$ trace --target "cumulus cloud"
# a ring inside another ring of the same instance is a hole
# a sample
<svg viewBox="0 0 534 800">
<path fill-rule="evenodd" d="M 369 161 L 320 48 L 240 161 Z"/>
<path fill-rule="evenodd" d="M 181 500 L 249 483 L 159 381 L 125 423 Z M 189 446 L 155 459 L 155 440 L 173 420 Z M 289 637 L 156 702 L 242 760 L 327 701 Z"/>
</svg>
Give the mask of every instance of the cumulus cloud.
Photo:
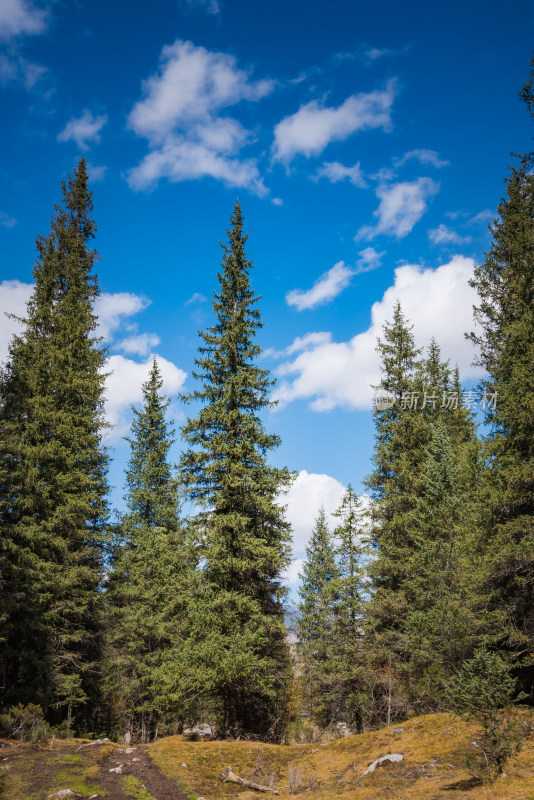
<svg viewBox="0 0 534 800">
<path fill-rule="evenodd" d="M 360 161 L 350 167 L 345 166 L 339 162 L 324 162 L 314 177 L 316 180 L 320 178 L 325 178 L 334 183 L 348 179 L 351 183 L 360 188 L 366 188 L 367 184 L 363 177 L 360 166 Z"/>
<path fill-rule="evenodd" d="M 480 369 L 471 365 L 475 354 L 471 343 L 465 340 L 464 332 L 473 329 L 472 308 L 478 301 L 476 291 L 468 285 L 475 266 L 474 260 L 457 255 L 449 262 L 434 269 L 425 269 L 418 265 L 404 265 L 396 269 L 394 285 L 388 288 L 380 301 L 375 302 L 371 311 L 371 324 L 367 330 L 357 334 L 348 342 L 334 342 L 329 332 L 315 332 L 295 341 L 297 356 L 281 365 L 277 371 L 282 380 L 272 397 L 283 404 L 299 399 L 309 399 L 311 408 L 316 411 L 329 411 L 337 406 L 362 410 L 371 408 L 373 396 L 371 386 L 378 385 L 380 380 L 379 361 L 375 348 L 385 322 L 391 321 L 396 300 L 400 301 L 405 315 L 413 324 L 417 346 L 426 346 L 433 335 L 441 346 L 444 357 L 458 364 L 463 378 L 478 378 L 481 374 Z"/>
<path fill-rule="evenodd" d="M 89 149 L 91 143 L 98 143 L 100 140 L 100 131 L 107 121 L 107 115 L 94 116 L 92 112 L 87 109 L 85 109 L 80 117 L 76 118 L 71 118 L 63 130 L 58 134 L 57 139 L 59 142 L 75 141 L 81 151 L 85 151 Z"/>
<path fill-rule="evenodd" d="M 245 187 L 261 196 L 267 193 L 254 159 L 239 159 L 240 150 L 253 139 L 251 132 L 245 129 L 237 119 L 220 115 L 222 111 L 243 101 L 258 101 L 273 90 L 275 82 L 268 80 L 253 81 L 247 71 L 238 68 L 234 57 L 228 54 L 209 51 L 190 42 L 180 40 L 162 49 L 159 71 L 142 84 L 143 98 L 136 103 L 128 118 L 128 125 L 136 134 L 148 140 L 150 150 L 141 163 L 130 171 L 128 178 L 131 187 L 137 190 L 151 188 L 162 176 L 176 182 L 210 176 L 232 186 Z"/>
<path fill-rule="evenodd" d="M 349 136 L 359 131 L 380 128 L 387 130 L 391 128 L 391 108 L 397 91 L 395 80 L 390 80 L 385 89 L 349 96 L 339 107 L 328 107 L 315 100 L 301 106 L 297 112 L 281 120 L 274 128 L 273 159 L 288 164 L 296 155 L 301 154 L 308 158 L 319 155 L 330 142 L 346 140 Z"/>
<path fill-rule="evenodd" d="M 295 289 L 290 291 L 286 296 L 286 301 L 290 306 L 294 306 L 300 311 L 314 308 L 318 305 L 326 303 L 331 301 L 349 285 L 353 274 L 353 270 L 346 266 L 344 262 L 340 261 L 334 265 L 331 269 L 321 275 L 314 284 L 311 289 L 304 291 Z"/>
<path fill-rule="evenodd" d="M 6 40 L 22 35 L 37 35 L 43 33 L 46 27 L 47 19 L 47 12 L 31 3 L 26 0 L 3 0 L 0 4 L 0 38 Z"/>
<path fill-rule="evenodd" d="M 0 361 L 4 362 L 8 354 L 8 347 L 13 335 L 19 334 L 22 330 L 22 325 L 15 319 L 7 314 L 15 317 L 24 318 L 26 310 L 26 305 L 30 297 L 33 290 L 33 284 L 25 283 L 18 280 L 5 280 L 0 283 Z"/>
<path fill-rule="evenodd" d="M 428 230 L 429 241 L 434 245 L 441 245 L 462 244 L 467 243 L 472 240 L 470 236 L 462 236 L 455 231 L 449 228 L 445 224 L 440 224 L 437 228 Z"/>
<path fill-rule="evenodd" d="M 112 355 L 106 365 L 105 370 L 109 375 L 106 381 L 105 400 L 106 419 L 113 426 L 108 436 L 112 439 L 118 439 L 128 431 L 131 406 L 142 402 L 142 385 L 148 378 L 153 361 L 151 356 L 143 362 L 139 363 L 120 355 Z M 176 395 L 182 388 L 186 378 L 186 373 L 172 362 L 158 355 L 157 362 L 162 375 L 163 383 L 163 391 L 168 395 Z"/>
<path fill-rule="evenodd" d="M 327 518 L 332 528 L 339 523 L 331 515 L 338 507 L 345 491 L 344 485 L 336 479 L 326 474 L 309 473 L 303 469 L 298 474 L 288 492 L 278 498 L 279 504 L 287 506 L 286 518 L 292 527 L 293 535 L 293 550 L 295 554 L 303 554 L 313 528 L 315 519 L 321 506 L 324 506 Z"/>
<path fill-rule="evenodd" d="M 97 335 L 102 337 L 108 341 L 112 340 L 114 333 L 123 323 L 125 319 L 134 315 L 147 308 L 150 303 L 148 298 L 131 293 L 124 292 L 114 293 L 108 293 L 104 292 L 96 299 L 94 307 L 95 313 L 98 318 L 98 328 Z"/>
<path fill-rule="evenodd" d="M 356 240 L 366 239 L 371 240 L 380 235 L 394 236 L 399 239 L 405 237 L 426 212 L 428 200 L 439 190 L 439 184 L 426 176 L 413 181 L 408 181 L 381 185 L 377 188 L 376 193 L 380 203 L 374 215 L 379 221 L 373 226 L 363 226 L 355 237 Z"/>
<path fill-rule="evenodd" d="M 126 353 L 135 354 L 142 356 L 146 356 L 150 352 L 161 342 L 159 336 L 153 333 L 144 333 L 128 337 L 115 345 L 115 348 L 121 350 Z"/>
</svg>

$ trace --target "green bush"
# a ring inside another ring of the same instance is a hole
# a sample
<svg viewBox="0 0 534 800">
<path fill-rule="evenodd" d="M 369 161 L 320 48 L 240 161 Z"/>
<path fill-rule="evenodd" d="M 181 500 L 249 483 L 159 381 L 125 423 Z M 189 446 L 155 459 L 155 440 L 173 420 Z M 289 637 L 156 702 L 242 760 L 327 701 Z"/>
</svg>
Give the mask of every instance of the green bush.
<svg viewBox="0 0 534 800">
<path fill-rule="evenodd" d="M 492 781 L 503 772 L 503 767 L 508 759 L 520 751 L 522 744 L 522 732 L 513 700 L 520 701 L 525 695 L 515 695 L 516 687 L 516 679 L 510 674 L 510 668 L 496 652 L 479 651 L 473 658 L 463 664 L 452 681 L 448 694 L 448 698 L 451 710 L 462 718 L 471 720 L 480 724 L 484 734 L 473 744 L 474 750 L 465 756 L 465 764 L 471 775 L 483 781 Z"/>
<path fill-rule="evenodd" d="M 31 742 L 47 740 L 51 734 L 50 726 L 46 722 L 44 718 L 44 712 L 40 706 L 32 704 L 24 706 L 21 704 L 10 708 L 4 714 L 0 715 L 0 734 L 6 738 L 13 738 Z"/>
</svg>

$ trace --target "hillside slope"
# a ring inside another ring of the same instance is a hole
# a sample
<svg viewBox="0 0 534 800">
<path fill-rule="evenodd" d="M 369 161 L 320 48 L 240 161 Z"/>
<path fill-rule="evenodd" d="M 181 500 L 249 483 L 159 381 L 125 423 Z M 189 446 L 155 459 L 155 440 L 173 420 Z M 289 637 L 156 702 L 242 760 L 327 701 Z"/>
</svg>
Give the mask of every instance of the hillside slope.
<svg viewBox="0 0 534 800">
<path fill-rule="evenodd" d="M 259 753 L 263 765 L 275 774 L 280 797 L 290 797 L 290 775 L 299 792 L 313 800 L 381 800 L 386 797 L 410 800 L 534 800 L 534 713 L 524 714 L 526 736 L 523 750 L 507 767 L 507 776 L 499 778 L 493 786 L 474 785 L 462 765 L 462 754 L 477 741 L 477 729 L 445 713 L 415 718 L 399 726 L 337 740 L 329 743 L 283 746 L 248 742 L 190 741 L 178 736 L 163 739 L 153 745 L 130 748 L 108 742 L 94 744 L 84 740 L 62 740 L 43 745 L 4 741 L 0 743 L 0 766 L 3 777 L 2 800 L 48 800 L 49 796 L 71 800 L 77 797 L 112 800 L 186 800 L 201 796 L 209 800 L 249 800 L 274 796 L 251 791 L 235 784 L 220 782 L 220 773 L 230 766 L 237 775 L 246 778 L 255 770 Z M 366 777 L 362 775 L 372 761 L 389 753 L 403 754 L 402 762 L 385 765 Z M 73 790 L 74 795 L 56 794 L 68 789 Z"/>
</svg>

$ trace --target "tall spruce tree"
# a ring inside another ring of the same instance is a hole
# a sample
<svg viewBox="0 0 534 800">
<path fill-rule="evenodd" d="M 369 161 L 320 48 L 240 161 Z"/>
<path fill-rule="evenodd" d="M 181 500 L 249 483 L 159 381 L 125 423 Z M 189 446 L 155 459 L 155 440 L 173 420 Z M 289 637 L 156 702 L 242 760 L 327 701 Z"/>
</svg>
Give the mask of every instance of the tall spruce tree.
<svg viewBox="0 0 534 800">
<path fill-rule="evenodd" d="M 306 709 L 311 720 L 323 729 L 334 721 L 341 705 L 334 662 L 337 645 L 335 638 L 337 596 L 335 587 L 340 576 L 335 557 L 335 548 L 328 527 L 324 508 L 320 508 L 307 548 L 298 592 L 300 600 L 298 607 L 299 614 L 296 622 L 297 648 L 301 681 Z"/>
<path fill-rule="evenodd" d="M 425 536 L 435 539 L 435 532 L 417 526 L 416 520 L 420 501 L 426 494 L 425 473 L 429 451 L 436 427 L 442 423 L 450 440 L 454 459 L 465 464 L 465 476 L 469 474 L 467 452 L 475 434 L 472 416 L 463 403 L 457 370 L 452 372 L 442 359 L 438 345 L 432 340 L 426 358 L 421 358 L 411 331 L 397 302 L 391 323 L 385 324 L 383 337 L 378 343 L 382 372 L 380 391 L 394 402 L 379 404 L 375 407 L 376 441 L 373 472 L 366 482 L 372 493 L 374 524 L 372 538 L 375 554 L 369 569 L 373 582 L 373 593 L 368 609 L 368 639 L 376 683 L 373 693 L 377 700 L 377 721 L 391 722 L 395 714 L 402 716 L 410 711 L 415 695 L 410 685 L 411 640 L 405 623 L 412 609 L 411 587 L 419 578 L 416 570 L 424 565 L 417 557 Z"/>
<path fill-rule="evenodd" d="M 129 441 L 131 451 L 126 473 L 126 501 L 128 510 L 121 523 L 107 590 L 106 688 L 116 730 L 124 734 L 125 740 L 146 742 L 157 737 L 158 731 L 180 713 L 181 707 L 175 688 L 184 631 L 184 589 L 188 563 L 186 546 L 178 515 L 177 481 L 172 476 L 169 458 L 174 432 L 165 417 L 170 400 L 162 394 L 163 381 L 155 357 L 149 378 L 143 385 L 143 407 L 139 410 L 135 408 Z"/>
<path fill-rule="evenodd" d="M 181 460 L 181 478 L 188 496 L 202 507 L 195 520 L 202 568 L 190 617 L 190 631 L 186 649 L 189 660 L 183 674 L 188 696 L 204 697 L 211 705 L 222 734 L 250 733 L 262 736 L 280 736 L 284 725 L 290 668 L 282 603 L 281 572 L 288 563 L 289 528 L 276 496 L 290 484 L 290 472 L 269 466 L 266 455 L 280 444 L 279 437 L 266 432 L 259 415 L 269 407 L 269 394 L 272 384 L 267 372 L 256 364 L 261 347 L 253 340 L 262 323 L 256 297 L 250 285 L 251 262 L 246 255 L 242 210 L 236 201 L 227 243 L 223 245 L 222 267 L 218 277 L 220 288 L 212 300 L 216 323 L 203 333 L 195 377 L 201 386 L 184 399 L 203 404 L 197 416 L 187 422 L 181 434 L 188 447 Z"/>
<path fill-rule="evenodd" d="M 491 227 L 492 243 L 484 262 L 476 268 L 471 284 L 478 292 L 479 304 L 474 311 L 479 330 L 468 337 L 479 346 L 479 363 L 489 375 L 481 384 L 487 397 L 486 421 L 492 428 L 487 442 L 487 469 L 484 482 L 482 523 L 477 555 L 483 559 L 477 588 L 481 604 L 492 612 L 491 637 L 493 643 L 512 655 L 514 661 L 525 663 L 521 676 L 525 690 L 533 697 L 534 671 L 531 665 L 534 648 L 534 372 L 534 153 L 528 153 L 517 158 L 506 181 L 506 195 L 498 205 L 498 216 Z M 521 92 L 521 96 L 534 120 L 534 58 L 530 78 Z"/>
<path fill-rule="evenodd" d="M 102 565 L 103 527 L 106 519 L 107 455 L 102 445 L 104 368 L 106 354 L 95 335 L 97 323 L 92 306 L 99 290 L 93 267 L 98 254 L 88 246 L 96 231 L 85 162 L 82 158 L 72 177 L 62 183 L 63 205 L 56 206 L 49 235 L 37 237 L 38 258 L 34 270 L 35 287 L 27 308 L 24 331 L 12 341 L 1 384 L 2 432 L 1 520 L 3 529 L 2 564 L 7 575 L 3 667 L 4 705 L 19 701 L 41 703 L 50 719 L 71 725 L 73 710 L 88 706 L 88 701 L 94 697 L 100 651 L 98 587 Z"/>
<path fill-rule="evenodd" d="M 335 529 L 337 576 L 333 584 L 336 600 L 334 637 L 335 643 L 332 664 L 340 708 L 351 727 L 359 731 L 363 730 L 368 689 L 366 672 L 364 638 L 365 598 L 365 567 L 367 544 L 364 518 L 365 512 L 362 498 L 357 495 L 349 484 L 339 507 L 334 514 L 340 521 Z"/>
</svg>

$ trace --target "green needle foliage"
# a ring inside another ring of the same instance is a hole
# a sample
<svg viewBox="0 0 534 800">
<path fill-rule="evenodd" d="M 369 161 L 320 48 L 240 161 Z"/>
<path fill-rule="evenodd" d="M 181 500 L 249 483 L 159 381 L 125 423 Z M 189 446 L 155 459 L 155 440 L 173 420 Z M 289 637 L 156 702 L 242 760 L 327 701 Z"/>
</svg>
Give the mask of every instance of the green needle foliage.
<svg viewBox="0 0 534 800">
<path fill-rule="evenodd" d="M 92 307 L 99 290 L 93 268 L 97 254 L 87 246 L 96 231 L 84 159 L 63 187 L 63 205 L 56 206 L 49 235 L 37 237 L 38 259 L 34 269 L 35 289 L 28 304 L 24 330 L 10 344 L 9 359 L 1 381 L 1 478 L 2 566 L 6 601 L 2 614 L 4 621 L 2 668 L 3 704 L 36 702 L 43 706 L 49 720 L 71 726 L 73 710 L 94 701 L 100 649 L 98 584 L 100 580 L 106 516 L 107 456 L 102 444 L 104 367 L 106 355 L 95 335 L 97 323 Z"/>
<path fill-rule="evenodd" d="M 525 687 L 532 686 L 534 652 L 534 304 L 534 154 L 528 153 L 518 158 L 506 182 L 506 195 L 498 205 L 498 218 L 491 227 L 492 244 L 483 264 L 476 268 L 472 284 L 479 294 L 479 304 L 474 313 L 480 331 L 469 336 L 480 348 L 480 363 L 489 375 L 482 385 L 488 397 L 494 397 L 495 403 L 488 406 L 486 420 L 492 431 L 487 443 L 487 469 L 483 486 L 481 522 L 478 543 L 483 562 L 477 587 L 480 604 L 493 612 L 492 637 L 494 642 L 523 662 L 522 681 Z M 531 77 L 520 94 L 534 119 L 533 59 Z"/>
<path fill-rule="evenodd" d="M 276 498 L 291 482 L 290 472 L 269 466 L 266 455 L 280 444 L 279 437 L 266 432 L 259 415 L 270 406 L 269 395 L 273 382 L 256 363 L 261 348 L 253 340 L 262 323 L 249 276 L 252 265 L 245 251 L 247 236 L 243 232 L 243 214 L 236 202 L 218 276 L 220 288 L 212 300 L 216 323 L 203 333 L 195 377 L 201 386 L 184 399 L 203 404 L 197 415 L 186 423 L 181 434 L 188 447 L 181 460 L 181 478 L 186 492 L 201 508 L 194 521 L 202 567 L 190 614 L 191 629 L 187 646 L 188 664 L 184 677 L 189 695 L 209 699 L 222 733 L 248 733 L 263 736 L 283 734 L 289 676 L 289 657 L 283 620 L 281 572 L 288 563 L 289 528 Z"/>
<path fill-rule="evenodd" d="M 334 721 L 340 707 L 339 696 L 334 667 L 334 658 L 338 642 L 335 637 L 336 631 L 336 611 L 337 599 L 335 587 L 340 575 L 335 557 L 335 549 L 327 524 L 324 508 L 320 508 L 306 552 L 299 590 L 299 615 L 295 627 L 298 640 L 298 658 L 306 709 L 311 720 L 321 728 L 325 728 Z"/>
<path fill-rule="evenodd" d="M 336 642 L 333 658 L 336 685 L 339 698 L 339 706 L 348 724 L 355 730 L 363 730 L 365 711 L 368 693 L 365 658 L 364 620 L 365 616 L 364 600 L 365 594 L 365 563 L 367 552 L 367 539 L 363 520 L 365 513 L 362 499 L 357 495 L 349 484 L 339 507 L 334 514 L 341 521 L 334 531 L 336 543 L 336 559 L 338 574 L 333 584 L 336 598 L 335 638 Z"/>
<path fill-rule="evenodd" d="M 106 669 L 106 689 L 112 711 L 114 728 L 124 734 L 125 740 L 146 742 L 157 737 L 159 731 L 181 714 L 180 700 L 175 688 L 183 637 L 184 591 L 188 563 L 186 546 L 178 517 L 177 483 L 172 475 L 168 459 L 174 432 L 166 419 L 166 411 L 170 402 L 161 392 L 163 383 L 155 357 L 149 378 L 143 385 L 143 407 L 139 410 L 135 408 L 129 444 L 131 452 L 126 472 L 126 499 L 128 511 L 121 522 L 119 540 L 115 546 L 112 572 L 108 582 L 107 600 Z"/>
<path fill-rule="evenodd" d="M 483 732 L 475 744 L 476 748 L 467 754 L 465 758 L 466 766 L 473 776 L 486 781 L 492 781 L 502 773 L 507 760 L 521 749 L 522 741 L 520 721 L 513 709 L 513 699 L 516 692 L 517 679 L 510 674 L 510 668 L 497 653 L 481 650 L 471 659 L 465 662 L 455 675 L 448 693 L 449 704 L 453 711 L 461 717 L 475 721 L 481 725 Z M 516 701 L 525 697 L 516 695 Z"/>
</svg>

